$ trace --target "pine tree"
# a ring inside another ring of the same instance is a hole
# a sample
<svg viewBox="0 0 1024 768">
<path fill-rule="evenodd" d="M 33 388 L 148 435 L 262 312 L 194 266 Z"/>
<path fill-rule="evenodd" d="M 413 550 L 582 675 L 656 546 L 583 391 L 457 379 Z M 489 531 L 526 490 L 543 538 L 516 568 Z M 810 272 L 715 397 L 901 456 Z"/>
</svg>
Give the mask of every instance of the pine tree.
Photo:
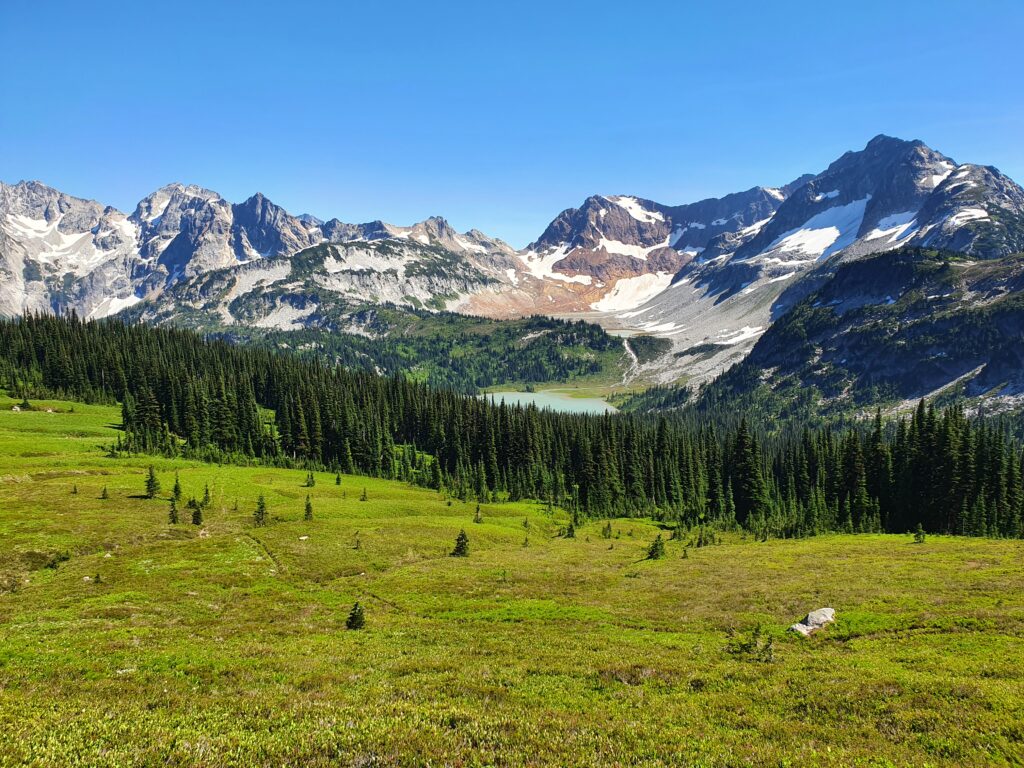
<svg viewBox="0 0 1024 768">
<path fill-rule="evenodd" d="M 209 506 L 211 502 L 211 496 L 209 486 L 207 483 L 204 488 L 204 493 L 202 501 L 202 505 L 204 508 Z"/>
<path fill-rule="evenodd" d="M 359 500 L 364 502 L 368 500 L 368 496 L 366 487 L 364 487 L 360 496 Z"/>
<path fill-rule="evenodd" d="M 337 473 L 335 477 L 335 485 L 340 487 L 341 483 L 341 474 Z"/>
<path fill-rule="evenodd" d="M 73 495 L 77 495 L 79 493 L 77 484 L 74 484 L 71 492 Z"/>
<path fill-rule="evenodd" d="M 182 488 L 180 482 L 179 474 L 176 471 L 175 476 L 175 481 L 172 492 L 172 498 L 176 501 L 180 501 L 182 497 Z"/>
<path fill-rule="evenodd" d="M 365 615 L 364 610 L 358 600 L 353 606 L 346 620 L 346 628 L 350 630 L 359 630 L 365 628 Z"/>
<path fill-rule="evenodd" d="M 566 530 L 565 537 L 568 538 L 576 538 L 576 530 L 574 522 L 571 519 Z"/>
<path fill-rule="evenodd" d="M 468 557 L 469 551 L 469 539 L 465 531 L 466 530 L 460 530 L 453 550 L 449 555 L 453 557 Z"/>
<path fill-rule="evenodd" d="M 264 496 L 261 493 L 258 497 L 255 510 L 253 514 L 253 519 L 255 527 L 262 527 L 266 525 L 268 521 L 268 511 Z"/>
<path fill-rule="evenodd" d="M 193 525 L 199 526 L 203 524 L 203 506 L 198 501 L 193 498 L 191 498 L 188 503 L 188 507 L 191 511 L 191 521 Z"/>
<path fill-rule="evenodd" d="M 666 551 L 664 542 L 661 534 L 659 533 L 649 547 L 647 554 L 647 559 L 659 559 L 665 556 Z"/>
<path fill-rule="evenodd" d="M 109 499 L 109 495 L 108 490 L 106 486 L 103 486 L 100 497 L 100 499 L 105 500 Z"/>
<path fill-rule="evenodd" d="M 168 517 L 169 524 L 176 525 L 179 523 L 179 514 L 176 500 L 172 495 L 170 502 Z"/>
<path fill-rule="evenodd" d="M 145 491 L 146 498 L 151 499 L 155 498 L 160 489 L 160 483 L 155 473 L 154 466 L 150 465 L 148 468 L 147 477 L 145 485 Z"/>
<path fill-rule="evenodd" d="M 304 520 L 309 521 L 313 520 L 313 508 L 310 497 L 307 493 L 305 503 Z"/>
<path fill-rule="evenodd" d="M 479 524 L 483 521 L 480 504 L 477 503 L 474 518 L 474 523 Z"/>
</svg>

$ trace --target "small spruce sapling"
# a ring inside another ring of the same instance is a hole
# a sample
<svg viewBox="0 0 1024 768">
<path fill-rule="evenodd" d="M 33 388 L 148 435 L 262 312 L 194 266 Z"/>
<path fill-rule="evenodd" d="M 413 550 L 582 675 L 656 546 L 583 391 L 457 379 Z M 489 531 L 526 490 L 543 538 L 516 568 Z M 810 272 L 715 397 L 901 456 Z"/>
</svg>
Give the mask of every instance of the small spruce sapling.
<svg viewBox="0 0 1024 768">
<path fill-rule="evenodd" d="M 362 491 L 362 493 L 359 500 L 364 502 L 368 500 L 367 488 L 366 490 L 365 486 Z"/>
<path fill-rule="evenodd" d="M 207 483 L 204 488 L 204 494 L 202 502 L 202 507 L 208 507 L 211 502 L 211 496 L 209 486 Z"/>
<path fill-rule="evenodd" d="M 172 496 L 170 500 L 170 504 L 168 514 L 168 522 L 172 525 L 177 525 L 179 522 L 179 514 L 176 499 Z"/>
<path fill-rule="evenodd" d="M 154 466 L 150 465 L 148 468 L 147 476 L 145 484 L 146 498 L 151 499 L 155 498 L 160 489 L 160 484 L 158 479 L 156 476 Z"/>
<path fill-rule="evenodd" d="M 188 505 L 191 510 L 191 521 L 193 525 L 200 526 L 203 524 L 203 506 L 193 498 L 189 501 Z"/>
<path fill-rule="evenodd" d="M 661 534 L 658 534 L 649 547 L 647 555 L 648 559 L 659 559 L 665 556 L 665 544 Z"/>
<path fill-rule="evenodd" d="M 335 485 L 340 487 L 341 483 L 341 477 L 340 473 L 336 473 L 335 480 Z"/>
<path fill-rule="evenodd" d="M 305 503 L 304 516 L 304 520 L 309 521 L 313 520 L 313 508 L 310 497 L 307 493 Z"/>
<path fill-rule="evenodd" d="M 264 496 L 260 494 L 257 500 L 256 507 L 253 514 L 253 519 L 255 527 L 264 527 L 267 523 L 267 507 Z"/>
<path fill-rule="evenodd" d="M 174 485 L 172 491 L 172 497 L 174 501 L 181 501 L 183 491 L 181 486 L 179 474 L 176 471 Z"/>
<path fill-rule="evenodd" d="M 73 495 L 77 495 L 79 491 L 78 490 L 77 484 L 74 484 L 71 492 Z"/>
<path fill-rule="evenodd" d="M 918 523 L 917 528 L 914 534 L 914 542 L 918 544 L 923 544 L 926 540 L 926 533 L 921 523 Z"/>
<path fill-rule="evenodd" d="M 350 630 L 358 630 L 365 628 L 365 615 L 364 610 L 358 600 L 353 606 L 346 620 L 346 628 Z"/>
<path fill-rule="evenodd" d="M 476 507 L 474 519 L 474 523 L 478 524 L 482 523 L 482 517 L 481 508 L 479 504 L 477 504 Z"/>
<path fill-rule="evenodd" d="M 457 537 L 454 549 L 449 555 L 453 557 L 468 557 L 469 551 L 469 539 L 464 529 L 459 532 Z"/>
<path fill-rule="evenodd" d="M 108 490 L 106 486 L 103 486 L 100 497 L 100 499 L 105 500 L 109 499 L 109 495 Z"/>
</svg>

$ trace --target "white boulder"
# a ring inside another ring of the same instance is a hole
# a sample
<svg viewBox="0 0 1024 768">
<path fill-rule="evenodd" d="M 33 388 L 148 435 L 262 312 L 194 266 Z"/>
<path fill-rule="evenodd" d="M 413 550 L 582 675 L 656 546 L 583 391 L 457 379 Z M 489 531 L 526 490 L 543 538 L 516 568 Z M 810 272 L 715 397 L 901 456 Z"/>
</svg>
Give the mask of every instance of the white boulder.
<svg viewBox="0 0 1024 768">
<path fill-rule="evenodd" d="M 788 629 L 805 637 L 835 621 L 835 609 L 828 607 L 824 607 L 811 612 L 800 622 L 794 624 Z"/>
</svg>

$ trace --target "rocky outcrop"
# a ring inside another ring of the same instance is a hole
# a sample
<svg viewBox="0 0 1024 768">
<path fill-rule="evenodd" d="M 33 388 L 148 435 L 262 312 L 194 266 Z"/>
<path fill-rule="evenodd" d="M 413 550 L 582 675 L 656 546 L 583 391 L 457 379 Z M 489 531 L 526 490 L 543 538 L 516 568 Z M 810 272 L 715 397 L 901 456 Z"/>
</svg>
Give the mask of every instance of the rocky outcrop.
<svg viewBox="0 0 1024 768">
<path fill-rule="evenodd" d="M 809 613 L 803 620 L 790 626 L 788 630 L 806 637 L 835 621 L 835 609 L 828 607 L 818 609 Z"/>
</svg>

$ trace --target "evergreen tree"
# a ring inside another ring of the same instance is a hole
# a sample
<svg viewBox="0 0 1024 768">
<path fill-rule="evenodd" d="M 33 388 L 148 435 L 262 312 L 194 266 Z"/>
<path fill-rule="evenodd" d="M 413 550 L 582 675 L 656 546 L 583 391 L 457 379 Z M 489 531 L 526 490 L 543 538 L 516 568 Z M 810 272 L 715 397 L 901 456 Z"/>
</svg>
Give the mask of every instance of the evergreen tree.
<svg viewBox="0 0 1024 768">
<path fill-rule="evenodd" d="M 265 499 L 262 493 L 260 494 L 257 500 L 256 507 L 253 514 L 253 519 L 255 527 L 262 527 L 268 524 L 268 511 Z"/>
<path fill-rule="evenodd" d="M 313 520 L 313 508 L 310 497 L 307 493 L 305 503 L 304 516 L 304 520 L 309 521 Z"/>
<path fill-rule="evenodd" d="M 365 628 L 365 612 L 358 600 L 353 606 L 346 620 L 346 628 L 350 630 L 359 630 Z"/>
<path fill-rule="evenodd" d="M 449 555 L 453 557 L 467 557 L 469 553 L 469 539 L 465 531 L 466 530 L 461 530 L 457 537 L 454 549 Z"/>
<path fill-rule="evenodd" d="M 179 514 L 176 500 L 172 495 L 170 502 L 168 517 L 169 524 L 176 525 L 179 523 Z"/>
<path fill-rule="evenodd" d="M 649 559 L 660 559 L 665 556 L 666 552 L 665 544 L 661 534 L 659 533 L 648 548 L 647 557 Z"/>
<path fill-rule="evenodd" d="M 109 499 L 109 495 L 108 490 L 106 486 L 103 486 L 100 497 L 100 499 L 105 500 Z"/>
<path fill-rule="evenodd" d="M 151 499 L 155 498 L 160 489 L 160 483 L 155 473 L 154 466 L 150 465 L 148 468 L 147 476 L 145 484 L 145 492 L 146 498 Z"/>
<path fill-rule="evenodd" d="M 176 471 L 175 476 L 175 481 L 172 492 L 172 497 L 175 502 L 180 501 L 182 497 L 182 487 L 181 487 L 179 474 Z"/>
<path fill-rule="evenodd" d="M 190 498 L 187 507 L 191 513 L 191 522 L 193 525 L 200 526 L 203 524 L 203 505 L 194 498 Z"/>
</svg>

